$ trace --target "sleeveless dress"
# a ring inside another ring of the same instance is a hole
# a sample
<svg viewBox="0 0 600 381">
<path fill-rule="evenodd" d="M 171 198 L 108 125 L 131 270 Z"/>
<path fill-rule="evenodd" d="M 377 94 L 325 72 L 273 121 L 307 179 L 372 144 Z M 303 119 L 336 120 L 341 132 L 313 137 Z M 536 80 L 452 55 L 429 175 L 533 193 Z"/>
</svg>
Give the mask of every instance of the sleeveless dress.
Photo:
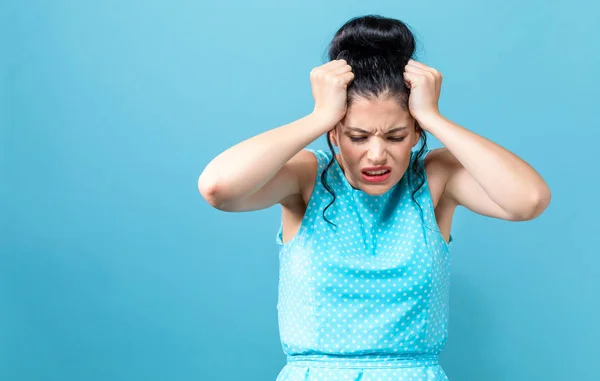
<svg viewBox="0 0 600 381">
<path fill-rule="evenodd" d="M 327 183 L 336 195 L 335 201 L 325 212 L 328 222 L 323 217 L 323 211 L 334 198 L 321 183 L 321 176 L 332 156 L 331 151 L 307 149 L 318 157 L 318 170 L 315 185 L 298 232 L 289 242 L 282 243 L 283 223 L 275 237 L 279 250 L 278 323 L 282 348 L 287 357 L 287 362 L 275 381 L 436 381 L 449 379 L 438 361 L 448 336 L 450 261 L 449 253 L 453 238 L 446 243 L 436 223 L 433 204 L 426 177 L 422 187 L 414 195 L 422 209 L 417 206 L 410 195 L 420 184 L 419 177 L 411 171 L 416 152 L 412 152 L 409 167 L 400 181 L 383 195 L 370 195 L 353 187 L 347 180 L 336 159 L 327 170 Z M 424 174 L 424 155 L 419 161 Z"/>
</svg>

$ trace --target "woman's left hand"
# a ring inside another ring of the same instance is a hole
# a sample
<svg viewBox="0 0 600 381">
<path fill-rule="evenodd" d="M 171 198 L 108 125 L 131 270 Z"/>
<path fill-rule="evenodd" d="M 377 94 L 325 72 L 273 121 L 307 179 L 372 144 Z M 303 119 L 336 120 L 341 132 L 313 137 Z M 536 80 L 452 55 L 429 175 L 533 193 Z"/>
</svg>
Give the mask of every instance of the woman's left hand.
<svg viewBox="0 0 600 381">
<path fill-rule="evenodd" d="M 404 77 L 407 85 L 411 90 L 409 98 L 409 111 L 414 118 L 418 121 L 428 117 L 440 115 L 438 104 L 441 90 L 442 76 L 437 70 L 417 61 L 410 59 L 405 67 Z"/>
</svg>

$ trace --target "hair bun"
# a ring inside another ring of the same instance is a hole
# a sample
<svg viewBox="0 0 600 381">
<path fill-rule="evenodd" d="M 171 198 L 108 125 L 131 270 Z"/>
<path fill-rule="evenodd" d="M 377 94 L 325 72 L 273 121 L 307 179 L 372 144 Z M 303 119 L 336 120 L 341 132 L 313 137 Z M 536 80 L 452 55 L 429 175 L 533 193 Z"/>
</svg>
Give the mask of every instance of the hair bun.
<svg viewBox="0 0 600 381">
<path fill-rule="evenodd" d="M 357 56 L 392 55 L 407 61 L 411 58 L 415 50 L 415 40 L 413 35 L 408 26 L 399 20 L 387 18 L 376 15 L 369 15 L 351 19 L 342 26 L 337 32 L 330 45 L 329 55 L 331 60 L 336 59 L 345 59 L 349 57 L 358 58 Z"/>
<path fill-rule="evenodd" d="M 348 34 L 342 37 L 339 42 L 339 46 L 340 50 L 347 50 L 357 54 L 374 55 L 394 53 L 406 56 L 412 54 L 408 46 L 396 37 L 383 39 L 379 36 L 377 40 L 373 39 L 374 36 L 370 33 L 366 33 L 360 29 L 351 34 Z"/>
</svg>

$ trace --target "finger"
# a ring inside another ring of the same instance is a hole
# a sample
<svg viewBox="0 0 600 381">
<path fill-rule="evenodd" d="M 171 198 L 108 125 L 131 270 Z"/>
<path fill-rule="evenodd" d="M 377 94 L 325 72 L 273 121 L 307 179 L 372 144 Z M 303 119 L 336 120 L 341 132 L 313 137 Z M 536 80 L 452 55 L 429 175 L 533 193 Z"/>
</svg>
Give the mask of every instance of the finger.
<svg viewBox="0 0 600 381">
<path fill-rule="evenodd" d="M 413 90 L 417 85 L 417 78 L 418 74 L 409 72 L 405 72 L 403 73 L 404 75 L 405 83 L 409 89 Z"/>
<path fill-rule="evenodd" d="M 341 74 L 341 78 L 345 81 L 344 82 L 347 86 L 352 80 L 353 82 L 354 77 L 355 77 L 353 72 L 348 72 L 342 75 Z"/>
<path fill-rule="evenodd" d="M 411 60 L 408 61 L 408 65 L 409 65 L 420 68 L 426 71 L 428 71 L 434 74 L 436 74 L 437 70 L 422 63 L 411 59 Z"/>
<path fill-rule="evenodd" d="M 327 72 L 328 71 L 336 69 L 345 65 L 347 65 L 347 62 L 344 60 L 333 60 L 322 66 L 323 70 Z"/>
<path fill-rule="evenodd" d="M 428 66 L 423 63 L 420 62 L 412 59 L 409 59 L 408 64 L 409 64 L 422 68 L 428 68 Z"/>
<path fill-rule="evenodd" d="M 412 65 L 408 65 L 405 67 L 405 71 L 414 73 L 423 74 L 427 73 L 428 71 L 416 66 Z"/>
<path fill-rule="evenodd" d="M 414 73 L 425 78 L 430 78 L 428 79 L 435 82 L 437 77 L 436 73 L 429 70 L 425 70 L 417 67 L 415 66 L 407 65 L 406 70 L 406 72 Z"/>
<path fill-rule="evenodd" d="M 338 68 L 347 65 L 345 60 L 332 60 L 325 64 L 313 68 L 310 73 L 311 78 L 315 76 L 319 76 L 324 75 L 330 71 Z"/>
<path fill-rule="evenodd" d="M 345 73 L 351 71 L 352 67 L 351 69 L 350 65 L 342 65 L 344 66 L 334 68 L 329 71 L 330 74 L 337 76 Z"/>
</svg>

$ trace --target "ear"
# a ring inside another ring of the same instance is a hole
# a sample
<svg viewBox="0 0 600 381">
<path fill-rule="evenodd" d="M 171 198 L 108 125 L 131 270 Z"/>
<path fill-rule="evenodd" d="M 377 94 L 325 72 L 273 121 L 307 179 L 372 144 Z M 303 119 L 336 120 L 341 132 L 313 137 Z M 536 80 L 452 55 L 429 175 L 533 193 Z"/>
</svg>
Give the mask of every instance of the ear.
<svg viewBox="0 0 600 381">
<path fill-rule="evenodd" d="M 420 131 L 416 131 L 415 138 L 413 143 L 413 147 L 417 144 L 420 139 L 421 135 Z"/>
<path fill-rule="evenodd" d="M 420 128 L 415 128 L 415 137 L 413 143 L 413 147 L 417 144 L 421 137 L 421 133 L 422 129 Z M 416 121 L 415 122 L 416 124 Z"/>
<path fill-rule="evenodd" d="M 336 127 L 328 132 L 332 145 L 338 147 L 337 137 L 336 135 L 337 129 L 337 125 Z"/>
</svg>

